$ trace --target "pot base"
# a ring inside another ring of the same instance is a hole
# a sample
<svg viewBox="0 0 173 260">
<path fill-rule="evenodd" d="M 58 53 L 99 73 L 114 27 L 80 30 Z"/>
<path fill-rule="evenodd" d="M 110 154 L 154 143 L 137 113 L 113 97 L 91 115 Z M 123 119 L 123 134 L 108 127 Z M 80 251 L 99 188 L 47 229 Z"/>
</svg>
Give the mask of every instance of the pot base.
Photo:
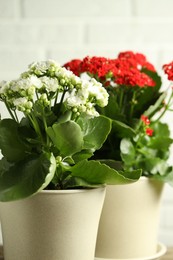
<svg viewBox="0 0 173 260">
<path fill-rule="evenodd" d="M 153 255 L 148 257 L 134 258 L 118 259 L 120 258 L 116 259 L 118 258 L 115 259 L 109 258 L 100 258 L 96 257 L 95 260 L 159 260 L 161 256 L 162 256 L 166 253 L 167 249 L 165 245 L 161 243 L 158 243 L 157 248 L 157 253 Z"/>
</svg>

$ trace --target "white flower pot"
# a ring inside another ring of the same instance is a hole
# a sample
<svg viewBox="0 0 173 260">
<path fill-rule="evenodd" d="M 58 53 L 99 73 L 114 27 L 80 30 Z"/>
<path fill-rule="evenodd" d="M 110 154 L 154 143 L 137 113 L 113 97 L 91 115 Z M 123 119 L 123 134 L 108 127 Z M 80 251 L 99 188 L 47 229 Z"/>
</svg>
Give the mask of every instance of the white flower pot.
<svg viewBox="0 0 173 260">
<path fill-rule="evenodd" d="M 96 256 L 100 259 L 110 258 L 113 259 L 146 258 L 157 254 L 159 219 L 161 196 L 163 189 L 163 183 L 149 179 L 150 178 L 141 177 L 141 179 L 135 183 L 125 185 L 107 186 L 107 190 L 99 226 L 96 250 Z"/>
<path fill-rule="evenodd" d="M 0 212 L 4 249 L 4 254 L 5 260 L 88 260 L 93 260 L 94 258 L 96 240 L 99 220 L 105 195 L 105 187 L 100 187 L 102 188 L 83 190 L 43 191 L 29 198 L 13 202 L 0 202 Z"/>
</svg>

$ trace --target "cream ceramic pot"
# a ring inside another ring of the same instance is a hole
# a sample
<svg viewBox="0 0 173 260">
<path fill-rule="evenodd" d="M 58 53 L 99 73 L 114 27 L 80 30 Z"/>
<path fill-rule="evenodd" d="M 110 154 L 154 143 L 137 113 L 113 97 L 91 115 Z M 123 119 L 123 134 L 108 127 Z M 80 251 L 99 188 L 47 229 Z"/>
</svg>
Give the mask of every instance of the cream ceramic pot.
<svg viewBox="0 0 173 260">
<path fill-rule="evenodd" d="M 142 177 L 140 180 L 132 184 L 111 186 L 107 186 L 107 190 L 99 227 L 96 250 L 96 255 L 98 258 L 124 259 L 141 258 L 153 256 L 157 253 L 159 220 L 161 196 L 163 189 L 163 183 L 148 178 Z"/>
<path fill-rule="evenodd" d="M 5 260 L 88 260 L 94 260 L 95 247 L 98 225 L 104 199 L 105 195 L 105 187 L 100 187 L 102 188 L 83 190 L 43 191 L 29 198 L 13 202 L 0 202 L 0 215 L 1 219 L 4 248 L 4 254 Z"/>
</svg>

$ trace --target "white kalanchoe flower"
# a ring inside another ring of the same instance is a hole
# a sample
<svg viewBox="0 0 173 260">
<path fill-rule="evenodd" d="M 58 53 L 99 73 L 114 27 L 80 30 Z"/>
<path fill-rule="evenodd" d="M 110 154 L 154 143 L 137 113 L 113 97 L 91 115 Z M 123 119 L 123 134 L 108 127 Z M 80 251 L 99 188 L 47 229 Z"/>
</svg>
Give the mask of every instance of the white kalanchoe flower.
<svg viewBox="0 0 173 260">
<path fill-rule="evenodd" d="M 0 84 L 0 97 L 3 97 L 5 95 L 8 88 L 8 82 L 4 81 L 1 81 Z"/>
<path fill-rule="evenodd" d="M 45 89 L 49 92 L 57 92 L 55 91 L 60 90 L 60 88 L 59 83 L 57 78 L 52 78 L 45 76 L 41 77 L 40 79 L 42 83 L 43 87 L 45 87 Z"/>
<path fill-rule="evenodd" d="M 99 114 L 96 110 L 93 104 L 93 103 L 88 102 L 86 105 L 86 111 L 87 115 L 92 116 L 90 117 L 95 117 L 99 116 Z"/>
<path fill-rule="evenodd" d="M 95 97 L 96 101 L 96 104 L 100 106 L 101 107 L 105 107 L 108 103 L 108 99 L 109 95 L 104 87 L 101 86 L 103 85 L 99 82 L 97 82 L 93 77 L 90 82 L 92 83 L 89 86 L 89 90 L 88 90 L 91 96 Z"/>
<path fill-rule="evenodd" d="M 41 101 L 41 103 L 45 106 L 49 106 L 50 105 L 50 101 L 49 101 L 47 96 L 46 93 L 44 93 L 40 96 L 39 101 Z"/>
<path fill-rule="evenodd" d="M 61 67 L 56 61 L 52 60 L 48 60 L 48 61 L 35 62 L 29 65 L 29 69 L 28 73 L 32 74 L 33 73 L 39 76 L 45 75 L 47 73 L 51 75 L 52 76 L 54 76 L 55 72 L 61 68 Z"/>
<path fill-rule="evenodd" d="M 80 78 L 83 80 L 85 80 L 90 81 L 91 79 L 91 78 L 88 74 L 87 72 L 84 72 L 80 74 Z"/>
<path fill-rule="evenodd" d="M 13 102 L 14 107 L 18 110 L 23 112 L 30 113 L 31 110 L 33 105 L 31 101 L 27 101 L 29 100 L 25 97 L 21 97 L 21 98 L 14 99 Z"/>
<path fill-rule="evenodd" d="M 55 76 L 58 78 L 59 82 L 59 83 L 62 87 L 62 89 L 68 88 L 67 89 L 69 90 L 75 88 L 77 88 L 81 86 L 81 79 L 73 74 L 73 73 L 65 68 L 61 68 L 55 72 Z"/>
<path fill-rule="evenodd" d="M 38 62 L 29 65 L 29 70 L 21 74 L 21 78 L 5 83 L 6 82 L 1 83 L 0 88 L 0 98 L 3 94 L 6 100 L 11 107 L 24 112 L 27 113 L 31 110 L 35 102 L 41 102 L 45 106 L 50 106 L 52 100 L 55 98 L 54 102 L 58 102 L 61 100 L 67 108 L 74 112 L 77 115 L 81 113 L 85 113 L 91 116 L 97 116 L 98 114 L 95 108 L 96 105 L 103 107 L 107 105 L 108 101 L 108 94 L 104 87 L 102 87 L 102 84 L 91 78 L 85 74 L 83 78 L 81 78 L 75 75 L 70 71 L 65 68 L 60 66 L 57 62 L 50 60 L 46 61 Z M 62 92 L 62 98 L 58 95 Z"/>
<path fill-rule="evenodd" d="M 38 76 L 32 75 L 28 78 L 30 80 L 30 84 L 38 89 L 40 89 L 42 86 L 43 85 L 41 80 L 39 79 L 41 78 L 36 77 Z"/>
<path fill-rule="evenodd" d="M 81 106 L 85 106 L 86 102 L 87 101 L 83 99 L 80 95 L 76 95 L 74 91 L 73 93 L 70 94 L 66 100 L 66 103 L 67 107 L 72 108 L 77 108 L 77 111 Z"/>
<path fill-rule="evenodd" d="M 45 63 L 39 62 L 35 62 L 29 65 L 29 71 L 27 72 L 34 73 L 35 73 L 35 74 L 40 76 L 46 73 L 47 69 L 47 65 Z"/>
</svg>

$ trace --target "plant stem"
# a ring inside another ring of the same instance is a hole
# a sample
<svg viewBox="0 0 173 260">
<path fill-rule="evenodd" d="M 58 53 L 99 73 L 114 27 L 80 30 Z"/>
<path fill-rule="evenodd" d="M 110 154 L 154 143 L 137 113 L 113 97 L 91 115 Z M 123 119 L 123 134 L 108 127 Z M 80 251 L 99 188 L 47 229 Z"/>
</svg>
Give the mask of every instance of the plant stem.
<svg viewBox="0 0 173 260">
<path fill-rule="evenodd" d="M 54 102 L 54 107 L 57 102 L 58 96 L 59 93 L 57 91 Z"/>
<path fill-rule="evenodd" d="M 40 137 L 43 143 L 43 139 L 39 125 L 35 116 L 34 113 L 31 112 L 31 114 L 27 114 L 27 115 L 33 126 L 38 136 L 40 136 Z"/>
<path fill-rule="evenodd" d="M 14 110 L 15 118 L 16 116 L 16 120 L 19 124 L 18 114 L 17 116 L 16 110 Z"/>
<path fill-rule="evenodd" d="M 136 98 L 136 93 L 134 90 L 132 97 L 130 109 L 129 117 L 130 123 L 133 116 L 134 106 Z"/>
<path fill-rule="evenodd" d="M 6 101 L 5 99 L 4 102 L 9 113 L 11 117 L 14 121 L 18 121 L 17 120 L 13 114 L 7 102 Z"/>
<path fill-rule="evenodd" d="M 68 90 L 64 90 L 64 92 L 63 92 L 61 97 L 60 104 L 62 104 L 66 93 L 67 91 Z"/>
<path fill-rule="evenodd" d="M 121 111 L 123 104 L 123 92 L 121 88 L 119 88 L 120 92 L 119 101 L 120 112 Z"/>
<path fill-rule="evenodd" d="M 168 102 L 165 106 L 164 110 L 159 117 L 155 120 L 156 122 L 160 120 L 169 108 L 170 104 L 170 103 L 172 99 L 173 94 L 171 94 L 169 98 Z"/>
<path fill-rule="evenodd" d="M 44 110 L 42 114 L 43 120 L 43 122 L 45 130 L 46 138 L 46 143 L 48 147 L 49 145 L 49 138 L 47 134 L 47 127 L 48 129 L 47 122 L 45 116 Z"/>
</svg>

